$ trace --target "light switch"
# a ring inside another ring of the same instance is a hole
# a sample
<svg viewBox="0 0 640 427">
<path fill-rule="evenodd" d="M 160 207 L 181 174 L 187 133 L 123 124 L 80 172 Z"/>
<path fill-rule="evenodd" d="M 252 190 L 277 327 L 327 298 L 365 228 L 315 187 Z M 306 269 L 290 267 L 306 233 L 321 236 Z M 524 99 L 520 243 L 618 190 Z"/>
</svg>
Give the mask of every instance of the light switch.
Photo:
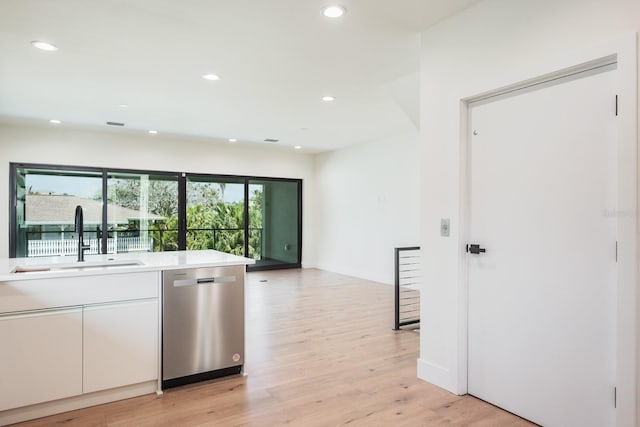
<svg viewBox="0 0 640 427">
<path fill-rule="evenodd" d="M 441 236 L 445 237 L 449 237 L 450 233 L 450 219 L 448 218 L 442 218 L 441 221 L 441 227 L 440 232 L 441 230 Z"/>
</svg>

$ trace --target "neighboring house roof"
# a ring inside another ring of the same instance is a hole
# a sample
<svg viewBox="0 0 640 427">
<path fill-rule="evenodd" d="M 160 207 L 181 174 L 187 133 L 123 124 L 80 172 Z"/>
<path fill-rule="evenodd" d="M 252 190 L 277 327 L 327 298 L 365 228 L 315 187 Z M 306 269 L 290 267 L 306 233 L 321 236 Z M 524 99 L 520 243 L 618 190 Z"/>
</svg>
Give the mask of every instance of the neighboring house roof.
<svg viewBox="0 0 640 427">
<path fill-rule="evenodd" d="M 40 224 L 74 224 L 75 208 L 79 205 L 83 207 L 83 218 L 85 224 L 102 224 L 102 201 L 95 200 L 69 195 L 50 195 L 26 194 L 25 224 L 29 225 Z M 150 221 L 164 219 L 164 217 L 116 205 L 109 204 L 107 210 L 107 223 L 112 224 L 126 224 L 130 220 L 137 220 L 146 219 Z"/>
</svg>

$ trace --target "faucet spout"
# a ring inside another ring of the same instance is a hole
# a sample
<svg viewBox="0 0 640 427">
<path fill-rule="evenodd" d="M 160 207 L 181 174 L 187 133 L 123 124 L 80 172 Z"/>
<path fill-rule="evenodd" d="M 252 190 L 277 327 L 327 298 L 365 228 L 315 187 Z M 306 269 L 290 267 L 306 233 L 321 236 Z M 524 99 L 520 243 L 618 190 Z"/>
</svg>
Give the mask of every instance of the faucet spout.
<svg viewBox="0 0 640 427">
<path fill-rule="evenodd" d="M 90 248 L 90 245 L 85 245 L 83 236 L 84 232 L 83 215 L 83 211 L 82 206 L 78 205 L 75 210 L 75 217 L 74 219 L 75 231 L 78 235 L 78 262 L 84 262 L 84 252 Z"/>
</svg>

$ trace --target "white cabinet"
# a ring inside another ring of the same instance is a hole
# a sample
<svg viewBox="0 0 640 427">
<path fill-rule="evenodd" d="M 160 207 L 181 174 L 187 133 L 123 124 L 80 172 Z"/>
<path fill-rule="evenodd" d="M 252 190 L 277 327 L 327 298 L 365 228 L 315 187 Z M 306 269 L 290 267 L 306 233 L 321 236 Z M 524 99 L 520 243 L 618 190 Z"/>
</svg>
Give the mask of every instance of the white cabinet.
<svg viewBox="0 0 640 427">
<path fill-rule="evenodd" d="M 83 330 L 84 380 L 83 392 L 86 393 L 158 379 L 158 299 L 153 299 L 84 306 L 83 315 L 84 332 Z"/>
<path fill-rule="evenodd" d="M 3 411 L 103 390 L 155 381 L 158 377 L 159 272 L 137 272 L 133 273 L 36 279 L 19 281 L 0 282 L 0 415 Z M 0 426 L 4 423 L 0 416 Z"/>
<path fill-rule="evenodd" d="M 159 296 L 160 273 L 156 272 L 137 272 L 135 273 L 107 274 L 90 276 L 38 278 L 27 280 L 0 282 L 0 313 L 43 309 L 104 303 L 115 301 L 135 300 L 155 297 Z"/>
<path fill-rule="evenodd" d="M 62 309 L 56 309 L 0 315 L 0 411 L 32 404 L 73 396 L 82 393 L 82 307 L 71 307 Z"/>
</svg>

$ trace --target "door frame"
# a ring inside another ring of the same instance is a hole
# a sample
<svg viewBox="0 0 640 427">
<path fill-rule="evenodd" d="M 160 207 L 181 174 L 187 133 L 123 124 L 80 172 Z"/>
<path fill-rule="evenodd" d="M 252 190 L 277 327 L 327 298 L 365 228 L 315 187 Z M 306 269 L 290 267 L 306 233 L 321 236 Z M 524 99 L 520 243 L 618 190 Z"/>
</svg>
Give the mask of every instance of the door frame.
<svg viewBox="0 0 640 427">
<path fill-rule="evenodd" d="M 637 332 L 639 323 L 637 282 L 638 220 L 637 209 L 639 181 L 637 166 L 639 159 L 637 145 L 637 124 L 638 118 L 637 101 L 637 34 L 633 33 L 577 53 L 573 52 L 554 61 L 554 66 L 547 65 L 530 71 L 529 76 L 516 76 L 481 87 L 466 88 L 455 98 L 460 100 L 459 166 L 461 175 L 460 184 L 460 230 L 458 243 L 460 262 L 458 289 L 459 293 L 458 315 L 458 394 L 466 394 L 468 390 L 468 293 L 469 281 L 467 255 L 464 249 L 470 238 L 470 174 L 469 139 L 471 103 L 487 99 L 591 69 L 612 59 L 617 62 L 616 88 L 618 95 L 617 139 L 618 159 L 617 169 L 618 187 L 618 205 L 615 213 L 618 229 L 618 261 L 616 295 L 616 353 L 615 360 L 617 397 L 616 426 L 635 425 L 639 419 L 637 404 L 639 395 L 636 383 L 638 368 Z"/>
</svg>

